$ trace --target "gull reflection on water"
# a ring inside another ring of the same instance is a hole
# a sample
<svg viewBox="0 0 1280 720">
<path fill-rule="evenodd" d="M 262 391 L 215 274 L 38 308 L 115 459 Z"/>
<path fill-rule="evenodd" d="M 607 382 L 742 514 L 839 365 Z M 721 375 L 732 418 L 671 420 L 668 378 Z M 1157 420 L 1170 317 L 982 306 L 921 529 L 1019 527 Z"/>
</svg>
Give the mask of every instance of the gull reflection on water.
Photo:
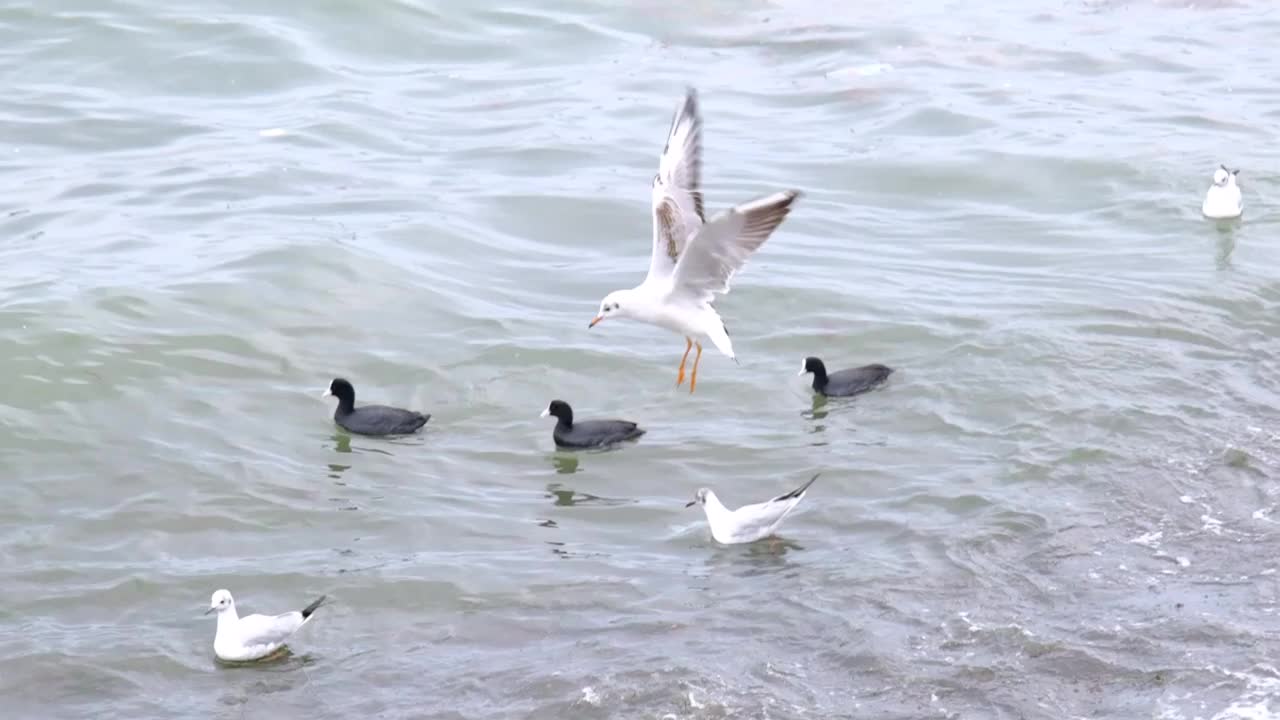
<svg viewBox="0 0 1280 720">
<path fill-rule="evenodd" d="M 1216 229 L 1218 234 L 1217 247 L 1215 258 L 1216 267 L 1220 272 L 1234 269 L 1231 256 L 1236 246 L 1235 236 L 1238 225 L 1234 222 L 1216 222 Z"/>
<path fill-rule="evenodd" d="M 714 573 L 722 573 L 729 572 L 739 577 L 750 577 L 765 574 L 771 574 L 791 566 L 786 556 L 791 552 L 802 552 L 805 546 L 781 536 L 773 536 L 750 544 L 730 545 L 721 545 L 714 542 L 715 548 L 706 561 L 706 566 Z"/>
</svg>

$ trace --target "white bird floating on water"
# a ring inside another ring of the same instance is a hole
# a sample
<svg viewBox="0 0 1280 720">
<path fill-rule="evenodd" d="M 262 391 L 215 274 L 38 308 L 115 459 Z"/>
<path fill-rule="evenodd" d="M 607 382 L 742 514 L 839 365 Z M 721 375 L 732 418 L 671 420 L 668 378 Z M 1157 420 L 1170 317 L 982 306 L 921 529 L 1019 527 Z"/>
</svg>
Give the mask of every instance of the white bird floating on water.
<svg viewBox="0 0 1280 720">
<path fill-rule="evenodd" d="M 239 617 L 231 594 L 228 590 L 220 589 L 213 593 L 209 609 L 205 613 L 217 612 L 217 628 L 214 643 L 215 654 L 220 660 L 232 662 L 245 662 L 263 659 L 281 650 L 290 636 L 307 623 L 314 613 L 324 602 L 327 596 L 323 596 L 300 611 L 294 611 L 272 616 L 257 614 Z"/>
<path fill-rule="evenodd" d="M 1213 182 L 1206 194 L 1202 207 L 1202 213 L 1207 217 L 1213 219 L 1227 219 L 1239 217 L 1242 213 L 1243 208 L 1241 191 L 1236 180 L 1239 170 L 1228 169 L 1225 165 L 1221 165 L 1214 173 Z"/>
<path fill-rule="evenodd" d="M 749 543 L 770 536 L 801 500 L 812 483 L 819 477 L 818 473 L 797 489 L 765 502 L 743 506 L 733 511 L 724 506 L 712 490 L 704 487 L 698 490 L 693 501 L 687 503 L 686 507 L 701 504 L 707 517 L 713 539 L 722 544 L 734 544 Z"/>
<path fill-rule="evenodd" d="M 589 328 L 610 317 L 629 317 L 677 332 L 686 337 L 686 349 L 678 371 L 677 386 L 683 384 L 688 353 L 696 343 L 697 351 L 690 381 L 690 394 L 695 390 L 698 365 L 703 349 L 699 338 L 708 338 L 721 352 L 732 359 L 736 358 L 726 327 L 711 303 L 715 295 L 728 293 L 731 278 L 781 223 L 800 194 L 797 190 L 778 192 L 734 207 L 706 222 L 700 185 L 701 161 L 701 125 L 695 92 L 691 87 L 675 114 L 652 187 L 652 247 L 648 275 L 638 287 L 615 291 L 605 297 Z"/>
</svg>

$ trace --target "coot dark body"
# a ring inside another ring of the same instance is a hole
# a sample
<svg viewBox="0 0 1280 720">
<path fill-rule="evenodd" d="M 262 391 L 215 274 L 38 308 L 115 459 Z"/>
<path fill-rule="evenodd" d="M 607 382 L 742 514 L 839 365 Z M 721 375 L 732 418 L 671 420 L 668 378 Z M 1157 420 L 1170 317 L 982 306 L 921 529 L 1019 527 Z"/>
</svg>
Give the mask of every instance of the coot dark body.
<svg viewBox="0 0 1280 720">
<path fill-rule="evenodd" d="M 800 374 L 812 373 L 814 377 L 812 385 L 814 391 L 827 397 L 841 397 L 857 395 L 872 390 L 885 382 L 893 370 L 883 364 L 872 364 L 856 368 L 843 370 L 828 374 L 823 361 L 815 357 L 808 357 L 804 362 Z"/>
<path fill-rule="evenodd" d="M 337 425 L 353 433 L 371 436 L 397 435 L 414 433 L 426 424 L 431 415 L 403 409 L 378 405 L 370 405 L 355 407 L 355 392 L 351 383 L 344 379 L 338 378 L 332 381 L 326 396 L 336 396 L 339 402 L 333 418 Z"/>
<path fill-rule="evenodd" d="M 572 409 L 565 401 L 555 400 L 542 413 L 544 417 L 549 415 L 557 417 L 557 423 L 553 431 L 553 439 L 558 446 L 569 448 L 587 448 L 600 447 L 638 438 L 646 432 L 633 422 L 618 420 L 588 420 L 575 422 Z"/>
</svg>

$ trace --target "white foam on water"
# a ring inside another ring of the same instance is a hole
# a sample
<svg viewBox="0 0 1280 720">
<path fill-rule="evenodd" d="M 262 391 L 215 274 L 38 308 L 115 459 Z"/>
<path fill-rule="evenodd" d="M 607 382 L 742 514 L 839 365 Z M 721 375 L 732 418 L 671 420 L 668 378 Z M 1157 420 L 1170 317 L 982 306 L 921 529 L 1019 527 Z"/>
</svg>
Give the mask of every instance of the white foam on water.
<svg viewBox="0 0 1280 720">
<path fill-rule="evenodd" d="M 1160 546 L 1160 541 L 1163 536 L 1163 531 L 1155 531 L 1143 534 L 1131 539 L 1129 542 L 1153 549 L 1158 549 Z"/>
<path fill-rule="evenodd" d="M 1223 522 L 1219 519 L 1207 514 L 1201 516 L 1202 526 L 1202 530 L 1218 535 L 1222 535 Z"/>
<path fill-rule="evenodd" d="M 1233 671 L 1211 665 L 1204 670 L 1221 678 L 1201 690 L 1167 695 L 1159 700 L 1154 717 L 1161 720 L 1280 720 L 1280 676 L 1275 668 L 1269 665 L 1259 665 L 1243 672 Z M 1226 706 L 1210 715 L 1211 708 L 1222 702 L 1220 698 L 1207 697 L 1205 693 L 1217 690 L 1236 688 L 1243 686 L 1243 692 L 1227 702 Z"/>
<path fill-rule="evenodd" d="M 872 63 L 850 67 L 829 71 L 825 74 L 828 79 L 845 79 L 855 77 L 864 77 L 877 75 L 893 70 L 893 66 L 886 63 Z"/>
<path fill-rule="evenodd" d="M 1276 674 L 1276 669 L 1270 666 L 1263 666 L 1270 675 L 1262 675 L 1251 672 L 1240 673 L 1227 672 L 1231 677 L 1244 680 L 1247 685 L 1246 691 L 1221 711 L 1212 716 L 1212 720 L 1280 720 L 1280 678 Z"/>
<path fill-rule="evenodd" d="M 703 709 L 706 707 L 706 703 L 699 700 L 697 698 L 694 691 L 695 689 L 701 692 L 705 695 L 705 690 L 699 688 L 695 688 L 688 691 L 687 696 L 690 707 L 696 710 Z"/>
</svg>

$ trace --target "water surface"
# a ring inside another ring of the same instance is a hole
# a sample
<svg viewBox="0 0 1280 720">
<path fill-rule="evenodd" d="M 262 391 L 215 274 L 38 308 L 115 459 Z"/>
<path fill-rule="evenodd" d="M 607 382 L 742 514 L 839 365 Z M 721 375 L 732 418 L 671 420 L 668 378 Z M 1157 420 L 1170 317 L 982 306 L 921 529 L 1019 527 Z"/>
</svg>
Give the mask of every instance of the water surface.
<svg viewBox="0 0 1280 720">
<path fill-rule="evenodd" d="M 0 694 L 15 717 L 1261 718 L 1280 714 L 1276 649 L 1278 316 L 1276 52 L 1280 15 L 1267 1 L 819 2 L 809 0 L 457 3 L 432 0 L 266 4 L 229 0 L 73 2 L 12 2 L 0 10 L 0 233 L 1 463 L 9 492 L 0 508 Z M 713 211 L 787 186 L 805 191 L 801 204 L 720 301 L 742 365 L 708 352 L 693 396 L 673 387 L 681 339 L 638 323 L 585 327 L 606 292 L 638 283 L 647 264 L 649 185 L 671 114 L 686 84 L 700 89 L 705 122 L 705 191 Z M 278 612 L 332 595 L 283 664 L 223 669 L 212 660 L 208 595 L 226 586 L 244 611 Z M 819 470 L 824 473 L 776 543 L 717 548 L 687 500 L 706 484 L 733 506 L 785 492 Z M 360 399 L 432 412 L 424 434 L 394 441 L 346 437 L 319 395 L 336 374 L 353 379 Z M 624 416 L 650 429 L 639 444 L 608 453 L 557 453 L 540 412 L 553 397 L 571 401 L 581 416 Z M 881 361 L 898 369 L 884 390 L 851 402 L 816 403 L 795 371 L 806 354 L 840 367 Z M 1246 219 L 1219 225 L 1199 218 L 1199 201 L 1218 162 L 1243 167 Z"/>
</svg>

